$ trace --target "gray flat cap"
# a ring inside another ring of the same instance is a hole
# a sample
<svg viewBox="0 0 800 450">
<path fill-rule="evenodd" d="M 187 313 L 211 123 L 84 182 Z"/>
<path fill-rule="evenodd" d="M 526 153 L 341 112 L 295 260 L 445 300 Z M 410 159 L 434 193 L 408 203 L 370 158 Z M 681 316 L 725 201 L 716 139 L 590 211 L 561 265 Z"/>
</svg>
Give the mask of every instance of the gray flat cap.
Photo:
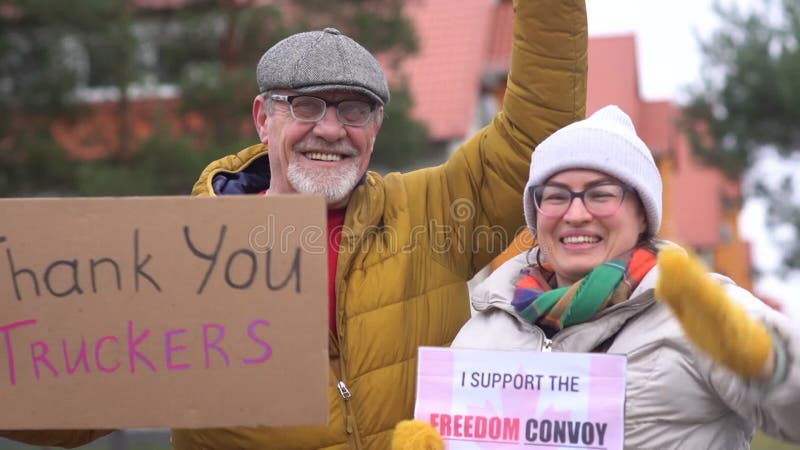
<svg viewBox="0 0 800 450">
<path fill-rule="evenodd" d="M 312 93 L 327 90 L 348 90 L 364 93 L 381 104 L 387 104 L 391 98 L 385 75 L 380 65 L 370 52 L 350 38 L 333 28 L 327 28 L 321 31 L 298 33 L 282 40 L 266 51 L 261 58 L 257 68 L 257 79 L 260 92 L 281 88 L 294 90 L 303 93 Z"/>
</svg>

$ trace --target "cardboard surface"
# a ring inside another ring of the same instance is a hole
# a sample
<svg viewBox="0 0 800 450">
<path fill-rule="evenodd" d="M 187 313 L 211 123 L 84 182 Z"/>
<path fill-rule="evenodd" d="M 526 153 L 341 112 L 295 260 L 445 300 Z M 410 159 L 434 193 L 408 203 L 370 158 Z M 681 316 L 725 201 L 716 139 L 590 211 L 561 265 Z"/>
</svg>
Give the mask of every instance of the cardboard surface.
<svg viewBox="0 0 800 450">
<path fill-rule="evenodd" d="M 328 366 L 327 349 L 327 232 L 324 200 L 319 197 L 293 196 L 212 198 L 159 197 L 79 199 L 0 199 L 0 425 L 1 429 L 175 427 L 188 428 L 243 425 L 318 425 L 327 423 Z"/>
</svg>

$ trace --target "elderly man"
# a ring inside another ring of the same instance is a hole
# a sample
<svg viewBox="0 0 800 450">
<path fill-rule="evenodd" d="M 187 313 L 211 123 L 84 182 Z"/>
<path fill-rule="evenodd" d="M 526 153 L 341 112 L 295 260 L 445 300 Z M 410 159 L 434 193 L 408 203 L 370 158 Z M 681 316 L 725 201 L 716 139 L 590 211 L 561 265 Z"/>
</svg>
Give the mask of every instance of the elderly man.
<svg viewBox="0 0 800 450">
<path fill-rule="evenodd" d="M 441 166 L 385 177 L 366 171 L 390 95 L 385 76 L 377 61 L 360 45 L 333 28 L 294 35 L 276 44 L 263 55 L 257 70 L 260 93 L 254 98 L 253 117 L 261 143 L 209 164 L 194 187 L 194 195 L 321 193 L 327 199 L 330 242 L 329 272 L 330 328 L 330 416 L 328 426 L 191 430 L 173 430 L 173 444 L 176 449 L 347 449 L 388 449 L 395 424 L 413 416 L 417 346 L 447 346 L 470 315 L 466 282 L 502 249 L 503 243 L 484 243 L 474 238 L 487 230 L 502 230 L 510 237 L 524 222 L 518 212 L 532 149 L 552 132 L 582 117 L 585 111 L 587 30 L 584 0 L 521 0 L 517 1 L 511 71 L 502 111 Z"/>
</svg>

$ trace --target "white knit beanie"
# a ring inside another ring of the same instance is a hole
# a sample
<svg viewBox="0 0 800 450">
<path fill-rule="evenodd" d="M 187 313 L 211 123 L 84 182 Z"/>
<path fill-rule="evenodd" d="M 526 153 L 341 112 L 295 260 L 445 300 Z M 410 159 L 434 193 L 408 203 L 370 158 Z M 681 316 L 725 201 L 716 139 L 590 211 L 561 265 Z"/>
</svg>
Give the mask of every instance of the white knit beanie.
<svg viewBox="0 0 800 450">
<path fill-rule="evenodd" d="M 599 171 L 612 176 L 634 188 L 643 204 L 648 224 L 648 234 L 655 236 L 660 229 L 662 216 L 662 180 L 652 155 L 645 143 L 637 135 L 631 119 L 617 105 L 609 105 L 597 111 L 585 120 L 575 122 L 555 132 L 537 146 L 532 155 L 529 179 L 524 192 L 524 210 L 526 221 L 532 233 L 536 236 L 536 211 L 531 192 L 531 187 L 542 184 L 555 174 L 568 169 L 587 169 Z"/>
</svg>

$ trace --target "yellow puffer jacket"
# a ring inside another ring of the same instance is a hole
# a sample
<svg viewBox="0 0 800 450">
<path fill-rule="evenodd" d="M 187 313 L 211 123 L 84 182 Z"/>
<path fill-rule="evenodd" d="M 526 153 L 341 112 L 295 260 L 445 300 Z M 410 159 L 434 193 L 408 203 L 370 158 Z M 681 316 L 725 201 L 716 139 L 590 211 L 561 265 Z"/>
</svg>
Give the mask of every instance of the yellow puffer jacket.
<svg viewBox="0 0 800 450">
<path fill-rule="evenodd" d="M 347 208 L 336 277 L 338 336 L 331 336 L 330 415 L 327 427 L 242 428 L 190 430 L 173 430 L 173 444 L 176 450 L 203 449 L 389 449 L 395 425 L 413 416 L 416 379 L 416 347 L 447 345 L 470 316 L 466 281 L 496 256 L 524 224 L 521 192 L 527 180 L 531 152 L 537 143 L 559 128 L 583 117 L 585 112 L 587 59 L 587 27 L 584 0 L 520 0 L 516 6 L 512 63 L 503 109 L 490 124 L 465 143 L 444 165 L 404 174 L 379 175 L 371 172 L 353 194 Z M 266 146 L 257 145 L 214 162 L 203 173 L 192 191 L 196 195 L 216 195 L 215 187 L 252 183 L 242 190 L 251 193 L 268 187 L 252 185 L 268 174 Z M 336 386 L 342 380 L 352 396 L 345 400 Z"/>
</svg>

